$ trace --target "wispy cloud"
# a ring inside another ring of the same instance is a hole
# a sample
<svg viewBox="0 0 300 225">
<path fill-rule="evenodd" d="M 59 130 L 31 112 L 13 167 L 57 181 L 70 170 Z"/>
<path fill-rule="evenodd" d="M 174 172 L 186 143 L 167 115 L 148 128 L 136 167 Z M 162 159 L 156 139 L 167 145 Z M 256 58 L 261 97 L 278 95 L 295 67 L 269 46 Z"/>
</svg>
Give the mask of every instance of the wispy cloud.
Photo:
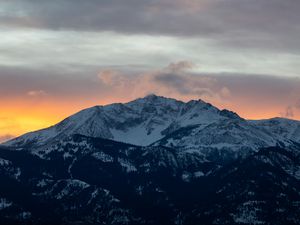
<svg viewBox="0 0 300 225">
<path fill-rule="evenodd" d="M 198 98 L 200 97 L 210 99 L 220 99 L 227 95 L 229 91 L 227 87 L 221 86 L 219 87 L 215 78 L 206 75 L 194 75 L 189 70 L 193 68 L 193 63 L 186 61 L 181 61 L 169 64 L 167 67 L 157 70 L 150 71 L 136 75 L 126 74 L 119 71 L 111 70 L 105 70 L 99 73 L 98 77 L 103 85 L 106 86 L 108 91 L 115 94 L 113 96 L 126 96 L 128 98 L 142 97 L 150 93 L 154 93 L 167 96 L 184 99 Z"/>
<path fill-rule="evenodd" d="M 47 95 L 47 93 L 43 90 L 31 90 L 27 92 L 27 95 L 32 97 L 43 96 Z"/>
</svg>

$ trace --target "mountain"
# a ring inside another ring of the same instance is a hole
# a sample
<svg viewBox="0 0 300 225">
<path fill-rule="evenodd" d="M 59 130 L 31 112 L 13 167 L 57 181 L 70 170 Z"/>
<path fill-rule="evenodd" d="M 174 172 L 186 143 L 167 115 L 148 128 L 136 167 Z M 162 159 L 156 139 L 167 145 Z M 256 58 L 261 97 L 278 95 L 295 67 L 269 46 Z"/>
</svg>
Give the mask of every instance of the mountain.
<svg viewBox="0 0 300 225">
<path fill-rule="evenodd" d="M 199 224 L 207 225 L 220 224 L 236 225 L 265 224 L 279 225 L 284 224 L 300 224 L 300 121 L 278 118 L 263 120 L 247 120 L 228 110 L 221 110 L 201 100 L 185 102 L 159 96 L 151 95 L 123 104 L 113 104 L 105 106 L 97 106 L 83 110 L 48 128 L 23 135 L 0 146 L 0 224 L 7 225 L 15 224 L 50 225 L 104 224 L 133 225 L 146 224 L 182 225 Z"/>
<path fill-rule="evenodd" d="M 286 140 L 291 140 L 295 142 L 300 142 L 300 123 L 299 121 L 283 118 L 274 118 L 272 119 L 262 120 L 258 120 L 248 121 L 252 124 L 259 127 L 271 135 L 278 140 L 282 141 L 283 142 Z"/>
<path fill-rule="evenodd" d="M 192 153 L 182 152 L 175 149 L 159 146 L 141 147 L 100 138 L 95 138 L 78 135 L 73 135 L 47 147 L 34 154 L 29 151 L 0 147 L 0 224 L 73 224 L 164 224 L 169 225 L 174 224 L 228 224 L 232 225 L 245 224 L 300 224 L 300 146 L 296 146 L 292 149 L 276 147 L 262 149 L 243 159 L 237 159 L 223 166 L 216 167 L 209 163 L 204 164 L 200 157 L 192 157 Z"/>
<path fill-rule="evenodd" d="M 255 121 L 249 121 L 239 117 L 236 113 L 226 110 L 220 110 L 212 105 L 201 100 L 193 100 L 185 103 L 177 100 L 154 95 L 150 95 L 124 104 L 119 103 L 103 106 L 97 106 L 83 110 L 67 118 L 58 124 L 46 129 L 26 134 L 22 136 L 5 143 L 8 146 L 25 147 L 35 149 L 49 145 L 71 135 L 78 134 L 93 137 L 98 137 L 141 146 L 164 146 L 196 153 L 202 156 L 203 161 L 210 160 L 226 160 L 232 158 L 243 157 L 253 150 L 256 151 L 260 148 L 271 146 L 287 146 L 300 141 L 300 122 L 298 121 L 277 118 L 269 120 Z"/>
<path fill-rule="evenodd" d="M 10 145 L 25 145 L 28 143 L 36 143 L 39 145 L 73 134 L 80 134 L 95 137 L 100 137 L 138 145 L 147 146 L 179 128 L 188 126 L 201 124 L 206 125 L 235 115 L 222 113 L 216 108 L 211 105 L 200 100 L 186 103 L 172 99 L 150 95 L 125 104 L 113 104 L 105 106 L 97 106 L 83 110 L 66 119 L 54 126 L 43 130 L 27 134 L 7 143 Z"/>
</svg>

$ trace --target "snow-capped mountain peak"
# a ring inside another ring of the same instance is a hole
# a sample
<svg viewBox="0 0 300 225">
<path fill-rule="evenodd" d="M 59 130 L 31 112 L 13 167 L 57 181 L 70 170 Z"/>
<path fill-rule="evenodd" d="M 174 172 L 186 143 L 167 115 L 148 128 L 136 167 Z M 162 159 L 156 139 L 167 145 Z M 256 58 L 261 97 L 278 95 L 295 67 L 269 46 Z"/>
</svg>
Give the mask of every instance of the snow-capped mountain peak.
<svg viewBox="0 0 300 225">
<path fill-rule="evenodd" d="M 154 95 L 149 95 L 144 98 L 140 98 L 124 104 L 118 103 L 105 106 L 97 106 L 83 110 L 67 118 L 56 125 L 49 128 L 27 134 L 9 142 L 6 144 L 13 145 L 17 145 L 35 142 L 42 144 L 60 137 L 68 136 L 74 134 L 80 134 L 95 137 L 105 138 L 141 145 L 148 145 L 158 140 L 164 136 L 163 133 L 168 133 L 179 127 L 195 124 L 205 123 L 207 124 L 226 116 L 220 114 L 218 109 L 202 101 L 190 101 L 187 103 L 173 99 Z"/>
<path fill-rule="evenodd" d="M 257 149 L 261 147 L 273 146 L 279 143 L 288 143 L 291 141 L 299 142 L 300 126 L 300 122 L 289 120 L 279 119 L 256 121 L 248 121 L 240 117 L 235 113 L 225 109 L 220 110 L 212 105 L 201 100 L 192 100 L 188 102 L 179 101 L 175 99 L 158 96 L 152 94 L 145 97 L 134 100 L 125 104 L 117 103 L 104 106 L 97 106 L 83 110 L 67 118 L 61 122 L 51 127 L 38 131 L 29 133 L 10 141 L 6 143 L 6 145 L 23 147 L 27 145 L 42 146 L 62 139 L 75 134 L 79 134 L 92 137 L 98 137 L 142 146 L 153 145 L 163 145 L 183 150 L 194 151 L 198 151 L 218 149 L 228 149 L 235 151 L 242 149 Z"/>
</svg>

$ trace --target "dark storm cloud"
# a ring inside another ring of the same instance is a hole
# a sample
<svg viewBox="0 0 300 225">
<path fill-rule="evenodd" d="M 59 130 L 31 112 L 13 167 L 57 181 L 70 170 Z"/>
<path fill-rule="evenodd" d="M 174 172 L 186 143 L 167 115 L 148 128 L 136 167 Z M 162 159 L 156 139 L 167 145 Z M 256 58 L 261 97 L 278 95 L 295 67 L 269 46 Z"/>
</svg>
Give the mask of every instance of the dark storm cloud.
<svg viewBox="0 0 300 225">
<path fill-rule="evenodd" d="M 67 30 L 113 31 L 130 34 L 143 34 L 185 36 L 199 36 L 215 40 L 222 45 L 227 46 L 276 49 L 294 51 L 300 50 L 298 42 L 300 35 L 300 1 L 296 0 L 103 0 L 99 1 L 93 0 L 53 0 L 49 1 L 43 0 L 0 0 L 5 7 L 0 12 L 0 20 L 2 25 L 40 28 L 44 29 Z"/>
</svg>

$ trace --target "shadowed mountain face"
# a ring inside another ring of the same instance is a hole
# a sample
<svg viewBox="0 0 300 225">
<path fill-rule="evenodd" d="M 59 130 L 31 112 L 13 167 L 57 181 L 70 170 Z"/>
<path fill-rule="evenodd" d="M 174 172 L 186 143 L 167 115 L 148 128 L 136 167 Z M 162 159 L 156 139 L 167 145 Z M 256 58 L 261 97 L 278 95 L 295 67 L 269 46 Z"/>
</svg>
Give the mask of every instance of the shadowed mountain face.
<svg viewBox="0 0 300 225">
<path fill-rule="evenodd" d="M 84 110 L 47 129 L 27 134 L 8 142 L 5 147 L 0 147 L 0 224 L 148 224 L 300 224 L 300 122 L 278 118 L 260 121 L 247 121 L 230 111 L 218 109 L 211 105 L 200 100 L 186 103 L 171 99 L 152 95 L 129 103 L 99 106 Z"/>
<path fill-rule="evenodd" d="M 39 224 L 201 224 L 299 224 L 300 184 L 300 148 L 296 146 L 292 149 L 283 149 L 278 147 L 263 149 L 241 160 L 234 160 L 224 166 L 203 161 L 197 154 L 187 153 L 164 147 L 140 147 L 103 139 L 75 135 L 54 145 L 33 154 L 25 149 L 21 151 L 4 148 L 0 149 L 0 173 L 1 185 L 0 190 L 1 202 L 0 212 L 1 224 L 28 223 Z"/>
</svg>

